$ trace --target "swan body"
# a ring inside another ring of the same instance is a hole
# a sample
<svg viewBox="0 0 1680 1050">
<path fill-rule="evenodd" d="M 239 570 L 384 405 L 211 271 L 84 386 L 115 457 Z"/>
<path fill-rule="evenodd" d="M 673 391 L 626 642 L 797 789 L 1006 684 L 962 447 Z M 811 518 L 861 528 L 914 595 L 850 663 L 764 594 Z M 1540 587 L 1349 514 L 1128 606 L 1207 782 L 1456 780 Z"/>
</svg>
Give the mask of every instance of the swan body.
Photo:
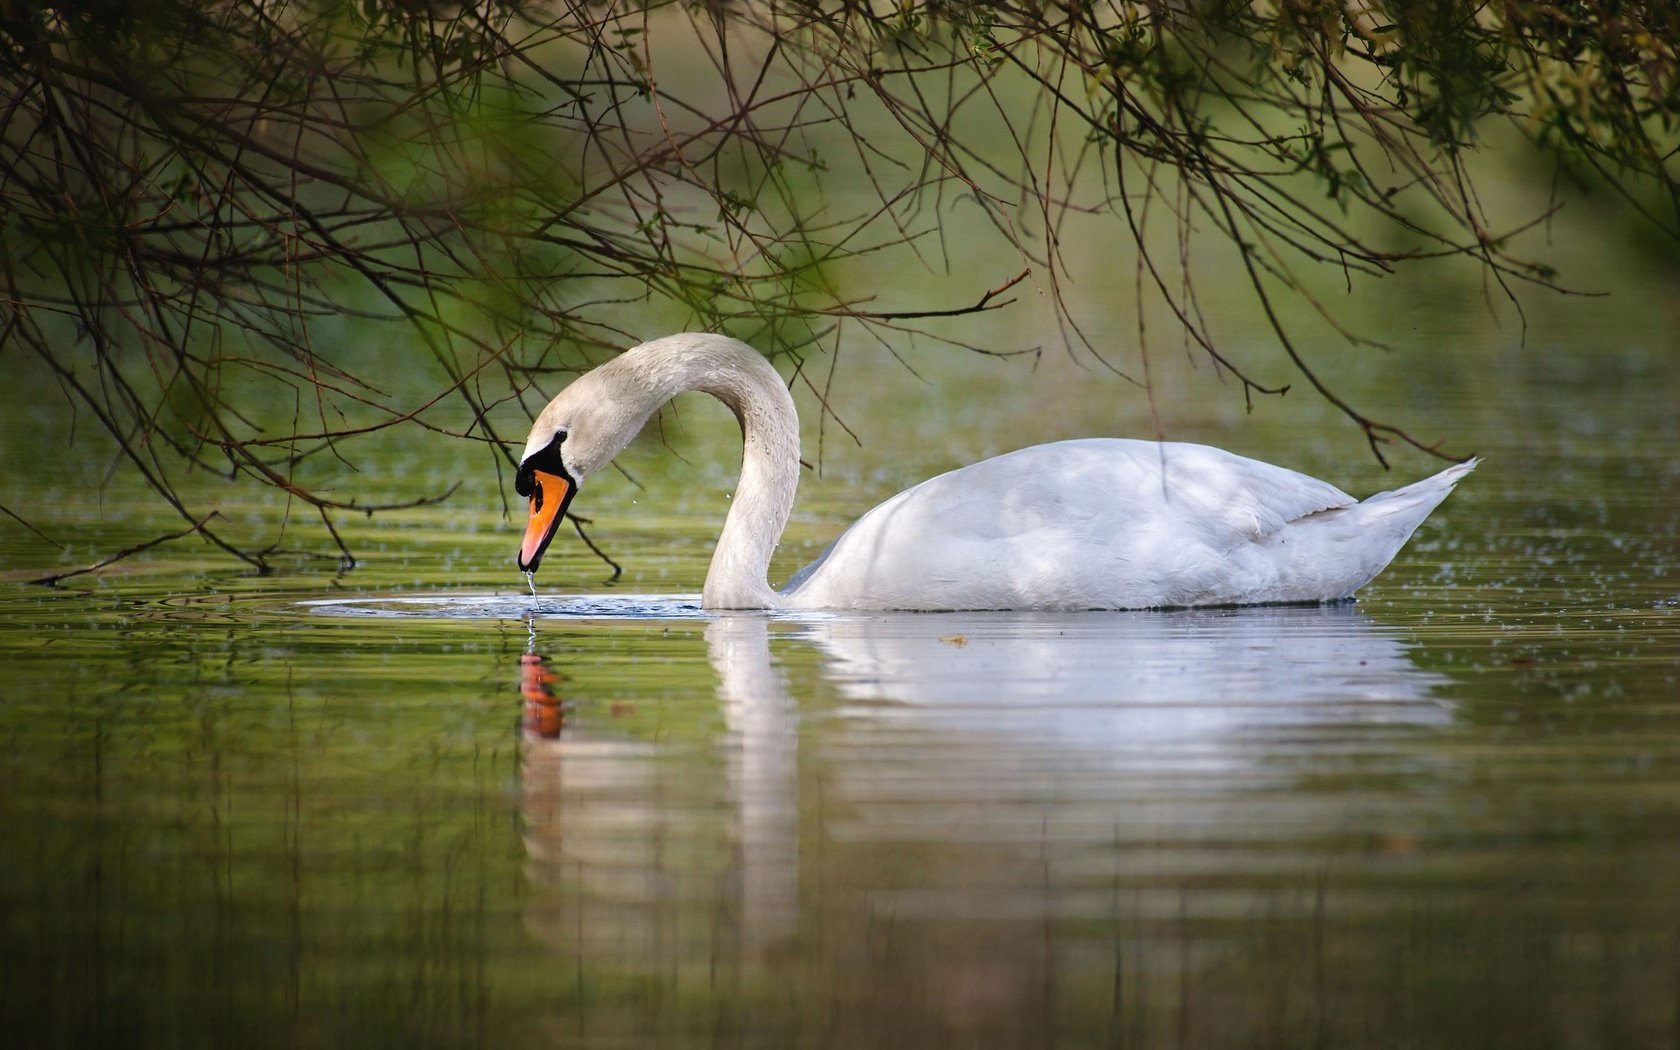
<svg viewBox="0 0 1680 1050">
<path fill-rule="evenodd" d="M 939 475 L 900 493 L 866 513 L 779 593 L 766 580 L 770 559 L 792 507 L 799 471 L 798 426 L 792 399 L 775 369 L 751 347 L 722 336 L 690 333 L 644 343 L 575 380 L 538 415 L 520 464 L 519 492 L 532 497 L 531 516 L 518 564 L 534 572 L 576 488 L 627 444 L 661 405 L 686 389 L 710 392 L 734 410 L 745 436 L 741 477 L 703 588 L 702 605 L 715 609 L 1022 610 L 1110 609 L 1326 601 L 1348 598 L 1387 565 L 1416 528 L 1477 463 L 1472 459 L 1405 487 L 1359 501 L 1325 481 L 1204 445 L 1122 439 L 1077 439 L 1025 448 Z"/>
</svg>

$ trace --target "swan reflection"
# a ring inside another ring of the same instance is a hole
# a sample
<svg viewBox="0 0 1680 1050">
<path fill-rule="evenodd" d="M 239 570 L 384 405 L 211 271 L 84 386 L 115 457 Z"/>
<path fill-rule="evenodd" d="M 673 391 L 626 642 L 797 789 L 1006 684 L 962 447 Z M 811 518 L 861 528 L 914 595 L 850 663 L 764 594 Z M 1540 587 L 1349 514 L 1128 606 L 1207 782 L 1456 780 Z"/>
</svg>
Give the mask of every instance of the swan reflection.
<svg viewBox="0 0 1680 1050">
<path fill-rule="evenodd" d="M 573 717 L 556 739 L 526 735 L 523 804 L 533 883 L 532 928 L 579 966 L 631 966 L 674 979 L 754 974 L 777 980 L 778 960 L 799 958 L 804 975 L 830 974 L 837 1006 L 891 1008 L 882 998 L 916 995 L 953 1025 L 992 1025 L 1020 1004 L 1057 951 L 1046 925 L 1071 920 L 1104 928 L 1240 909 L 1233 889 L 1186 904 L 1184 881 L 1216 875 L 1231 886 L 1258 885 L 1287 866 L 1323 863 L 1305 843 L 1366 821 L 1303 783 L 1345 763 L 1402 768 L 1419 760 L 1405 742 L 1452 717 L 1436 693 L 1444 678 L 1414 665 L 1401 639 L 1348 605 L 1138 614 L 1030 615 L 721 616 L 704 623 L 703 640 L 722 713 L 724 734 L 699 746 L 640 739 Z M 862 959 L 872 976 L 838 977 Z"/>
<path fill-rule="evenodd" d="M 797 730 L 792 701 L 769 656 L 767 621 L 743 616 L 707 623 L 705 637 L 726 727 L 722 776 L 708 761 L 698 771 L 668 747 L 560 725 L 561 704 L 533 680 L 556 677 L 534 650 L 521 657 L 521 687 L 526 699 L 523 812 L 534 883 L 550 893 L 532 919 L 539 929 L 592 959 L 651 962 L 672 957 L 709 959 L 721 949 L 715 938 L 726 938 L 728 953 L 760 960 L 792 933 L 797 918 L 798 854 Z"/>
<path fill-rule="evenodd" d="M 560 735 L 564 722 L 564 700 L 556 687 L 564 676 L 550 666 L 545 657 L 534 651 L 535 634 L 533 629 L 531 644 L 533 648 L 521 656 L 520 665 L 521 672 L 520 687 L 524 703 L 523 727 L 528 734 L 545 739 L 554 739 Z"/>
<path fill-rule="evenodd" d="M 826 656 L 825 673 L 849 702 L 840 709 L 846 716 L 880 722 L 996 734 L 1018 743 L 1062 746 L 1086 756 L 1097 751 L 1112 765 L 1153 765 L 1186 757 L 1162 745 L 1189 745 L 1200 760 L 1242 764 L 1259 760 L 1243 734 L 1292 726 L 1381 723 L 1440 724 L 1449 713 L 1432 695 L 1444 678 L 1417 669 L 1398 640 L 1372 626 L 1354 603 L 1332 605 L 1080 615 L 960 614 L 840 618 L 807 625 L 795 635 L 814 641 Z"/>
</svg>

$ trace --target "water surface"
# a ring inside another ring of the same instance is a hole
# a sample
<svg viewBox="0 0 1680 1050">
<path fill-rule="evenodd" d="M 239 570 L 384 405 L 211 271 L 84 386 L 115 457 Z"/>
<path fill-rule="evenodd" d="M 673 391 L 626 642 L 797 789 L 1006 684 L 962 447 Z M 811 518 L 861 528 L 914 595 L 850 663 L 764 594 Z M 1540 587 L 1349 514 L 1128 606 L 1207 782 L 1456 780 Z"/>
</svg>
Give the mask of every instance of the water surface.
<svg viewBox="0 0 1680 1050">
<path fill-rule="evenodd" d="M 18 1046 L 1569 1046 L 1674 1046 L 1680 1034 L 1680 486 L 1673 377 L 1659 351 L 1505 375 L 1500 398 L 1480 384 L 1442 387 L 1425 420 L 1486 459 L 1360 601 L 1321 607 L 1084 614 L 705 616 L 694 602 L 728 479 L 731 423 L 688 411 L 671 448 L 633 450 L 644 487 L 592 487 L 594 534 L 627 563 L 620 586 L 563 535 L 534 599 L 510 564 L 515 535 L 486 481 L 471 502 L 347 526 L 364 564 L 344 575 L 301 562 L 260 578 L 181 543 L 49 590 L 21 582 L 44 569 L 91 560 L 84 545 L 60 554 L 18 530 L 5 533 L 0 720 L 0 1026 Z M 999 436 L 978 407 L 951 448 L 832 450 L 824 476 L 811 478 L 776 573 L 783 575 L 871 499 Z M 1390 482 L 1333 423 L 1308 412 L 1275 424 L 1185 423 L 1184 432 L 1319 472 L 1360 493 Z M 112 547 L 174 527 L 115 489 L 80 544 Z M 6 506 L 48 505 L 61 475 L 21 468 L 5 481 Z M 1379 371 L 1369 391 L 1415 409 L 1412 386 Z M 41 462 L 35 433 L 6 432 L 18 463 Z M 1067 403 L 1068 425 L 1096 432 L 1090 404 Z"/>
</svg>

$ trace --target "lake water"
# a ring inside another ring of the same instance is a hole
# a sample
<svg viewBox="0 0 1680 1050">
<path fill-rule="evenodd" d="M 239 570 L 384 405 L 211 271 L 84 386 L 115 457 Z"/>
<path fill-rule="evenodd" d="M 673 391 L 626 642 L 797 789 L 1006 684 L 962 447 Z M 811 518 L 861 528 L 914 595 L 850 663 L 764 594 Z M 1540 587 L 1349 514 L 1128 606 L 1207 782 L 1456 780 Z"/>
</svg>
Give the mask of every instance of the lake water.
<svg viewBox="0 0 1680 1050">
<path fill-rule="evenodd" d="M 721 410 L 684 408 L 668 441 L 631 451 L 642 489 L 604 480 L 575 506 L 628 573 L 616 588 L 569 534 L 558 538 L 535 599 L 510 565 L 519 525 L 502 518 L 487 462 L 439 446 L 388 451 L 381 486 L 409 471 L 476 479 L 449 504 L 345 524 L 363 565 L 343 575 L 299 558 L 260 578 L 189 539 L 49 589 L 23 582 L 177 527 L 116 479 L 96 487 L 110 454 L 84 440 L 72 455 L 37 432 L 38 413 L 9 416 L 3 503 L 69 544 L 61 553 L 17 527 L 3 534 L 0 733 L 0 1031 L 21 1046 L 872 1046 L 1673 1046 L 1680 1042 L 1680 400 L 1671 335 L 1595 348 L 1480 353 L 1466 382 L 1446 355 L 1400 357 L 1353 376 L 1356 390 L 1485 462 L 1358 602 L 1325 607 L 1063 615 L 701 616 L 697 592 L 737 446 Z M 1150 421 L 1118 384 L 1090 390 L 1050 369 L 996 379 L 966 404 L 890 372 L 863 451 L 827 444 L 776 568 L 783 575 L 874 499 L 952 462 L 1063 433 L 1150 433 Z M 1312 471 L 1361 494 L 1437 468 L 1418 455 L 1385 476 L 1335 417 L 1301 398 L 1244 418 L 1238 396 L 1214 388 L 1174 416 L 1171 430 Z M 220 504 L 233 523 L 274 521 L 272 496 L 234 493 Z M 102 499 L 64 508 L 57 495 L 98 488 Z M 286 546 L 322 546 L 298 524 Z"/>
</svg>

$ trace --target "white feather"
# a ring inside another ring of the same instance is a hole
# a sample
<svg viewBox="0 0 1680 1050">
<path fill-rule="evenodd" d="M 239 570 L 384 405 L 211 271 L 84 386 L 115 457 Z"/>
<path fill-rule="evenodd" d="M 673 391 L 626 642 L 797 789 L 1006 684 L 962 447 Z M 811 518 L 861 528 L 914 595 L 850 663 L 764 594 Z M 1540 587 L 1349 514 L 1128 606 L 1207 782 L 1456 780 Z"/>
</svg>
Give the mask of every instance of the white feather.
<svg viewBox="0 0 1680 1050">
<path fill-rule="evenodd" d="M 1476 464 L 1474 460 L 1361 502 L 1322 480 L 1204 445 L 1089 438 L 1024 448 L 935 477 L 893 497 L 864 515 L 779 594 L 765 582 L 771 554 L 791 509 L 798 476 L 798 431 L 792 400 L 772 366 L 750 347 L 722 336 L 686 334 L 645 343 L 575 381 L 540 415 L 527 451 L 545 448 L 557 429 L 566 429 L 566 461 L 580 482 L 625 446 L 657 407 L 684 389 L 706 390 L 730 406 L 741 421 L 745 440 L 742 475 L 702 593 L 707 608 L 887 609 L 930 610 L 1134 608 L 1336 600 L 1350 596 L 1385 567 L 1428 514 Z"/>
</svg>

